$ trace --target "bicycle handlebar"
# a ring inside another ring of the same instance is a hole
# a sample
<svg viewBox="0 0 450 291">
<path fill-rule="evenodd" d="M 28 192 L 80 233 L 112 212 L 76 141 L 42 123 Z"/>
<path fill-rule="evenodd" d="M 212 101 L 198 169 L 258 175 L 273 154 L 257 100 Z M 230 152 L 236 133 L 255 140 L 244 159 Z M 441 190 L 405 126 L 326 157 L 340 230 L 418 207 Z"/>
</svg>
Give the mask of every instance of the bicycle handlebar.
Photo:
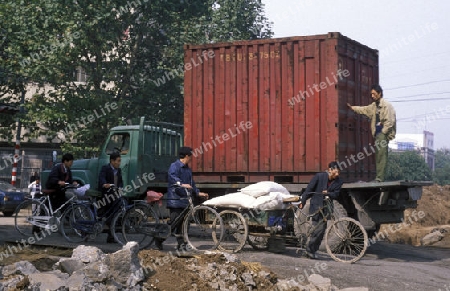
<svg viewBox="0 0 450 291">
<path fill-rule="evenodd" d="M 75 185 L 69 183 L 65 183 L 65 186 L 60 187 L 64 190 L 71 189 L 75 189 L 80 187 L 80 185 L 79 184 Z"/>
</svg>

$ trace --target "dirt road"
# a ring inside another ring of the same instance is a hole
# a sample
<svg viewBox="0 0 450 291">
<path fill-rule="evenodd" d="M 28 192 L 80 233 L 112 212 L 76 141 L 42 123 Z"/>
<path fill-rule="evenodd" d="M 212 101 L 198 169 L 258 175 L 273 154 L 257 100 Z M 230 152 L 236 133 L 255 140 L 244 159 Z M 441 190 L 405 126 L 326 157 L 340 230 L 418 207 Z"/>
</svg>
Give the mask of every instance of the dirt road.
<svg viewBox="0 0 450 291">
<path fill-rule="evenodd" d="M 372 290 L 393 290 L 397 291 L 416 290 L 433 290 L 450 291 L 450 249 L 430 247 L 416 247 L 408 245 L 393 244 L 378 242 L 369 248 L 364 258 L 355 264 L 347 264 L 335 262 L 325 253 L 319 253 L 319 260 L 312 260 L 300 257 L 296 253 L 296 248 L 288 246 L 285 253 L 277 254 L 267 252 L 255 251 L 247 245 L 237 256 L 242 260 L 250 262 L 259 262 L 268 267 L 282 278 L 290 278 L 300 282 L 313 273 L 318 273 L 325 277 L 331 278 L 332 283 L 340 288 L 364 286 Z M 13 219 L 1 217 L 0 238 L 5 241 L 13 242 L 23 239 L 13 227 Z M 66 247 L 75 247 L 74 245 L 68 244 L 59 233 L 41 239 L 36 244 Z M 113 252 L 120 248 L 117 244 L 108 244 L 104 243 L 106 237 L 104 234 L 89 244 L 98 246 L 106 252 Z M 176 242 L 168 240 L 165 247 L 167 251 L 171 250 Z"/>
<path fill-rule="evenodd" d="M 319 253 L 319 260 L 312 260 L 304 258 L 299 258 L 295 252 L 295 248 L 288 248 L 284 254 L 275 254 L 267 252 L 257 252 L 248 247 L 238 255 L 241 259 L 247 261 L 259 261 L 283 278 L 291 278 L 298 281 L 303 279 L 302 275 L 314 273 L 330 278 L 332 283 L 340 288 L 356 287 L 363 286 L 367 287 L 372 291 L 384 291 L 388 290 L 403 291 L 411 290 L 450 291 L 450 249 L 427 247 L 415 247 L 408 245 L 392 244 L 381 242 L 371 245 L 363 259 L 354 264 L 347 264 L 335 262 L 325 253 Z"/>
</svg>

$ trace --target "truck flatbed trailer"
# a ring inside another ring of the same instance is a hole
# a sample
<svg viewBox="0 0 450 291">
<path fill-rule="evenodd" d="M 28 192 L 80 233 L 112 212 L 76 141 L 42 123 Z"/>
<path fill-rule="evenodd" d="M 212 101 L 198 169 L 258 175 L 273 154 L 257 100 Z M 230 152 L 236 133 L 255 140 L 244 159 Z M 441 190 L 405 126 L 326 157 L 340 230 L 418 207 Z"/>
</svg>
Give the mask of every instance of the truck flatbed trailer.
<svg viewBox="0 0 450 291">
<path fill-rule="evenodd" d="M 404 210 L 417 207 L 418 202 L 422 196 L 423 187 L 433 185 L 432 181 L 412 181 L 401 180 L 397 181 L 377 182 L 360 182 L 344 183 L 341 192 L 340 198 L 338 201 L 344 208 L 347 216 L 351 217 L 361 222 L 370 235 L 379 230 L 381 224 L 394 223 L 400 223 L 404 221 Z M 203 191 L 212 192 L 216 195 L 220 195 L 219 190 L 228 193 L 236 192 L 240 189 L 250 184 L 248 183 L 197 183 L 197 187 Z M 307 186 L 307 183 L 291 184 L 281 184 L 292 194 L 301 194 Z"/>
</svg>

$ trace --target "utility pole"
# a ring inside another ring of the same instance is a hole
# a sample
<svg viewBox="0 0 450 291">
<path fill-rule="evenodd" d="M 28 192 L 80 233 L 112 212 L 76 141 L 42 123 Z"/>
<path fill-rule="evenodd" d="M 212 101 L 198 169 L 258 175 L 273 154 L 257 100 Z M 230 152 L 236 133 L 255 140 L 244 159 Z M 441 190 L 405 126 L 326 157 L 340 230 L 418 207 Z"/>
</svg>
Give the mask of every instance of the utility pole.
<svg viewBox="0 0 450 291">
<path fill-rule="evenodd" d="M 11 184 L 16 187 L 17 167 L 19 159 L 20 149 L 21 129 L 21 124 L 20 115 L 24 112 L 24 108 L 25 92 L 26 92 L 25 88 L 23 88 L 21 97 L 19 113 L 19 117 L 16 118 L 17 130 L 16 136 L 15 149 L 13 161 L 12 173 L 12 177 Z"/>
</svg>

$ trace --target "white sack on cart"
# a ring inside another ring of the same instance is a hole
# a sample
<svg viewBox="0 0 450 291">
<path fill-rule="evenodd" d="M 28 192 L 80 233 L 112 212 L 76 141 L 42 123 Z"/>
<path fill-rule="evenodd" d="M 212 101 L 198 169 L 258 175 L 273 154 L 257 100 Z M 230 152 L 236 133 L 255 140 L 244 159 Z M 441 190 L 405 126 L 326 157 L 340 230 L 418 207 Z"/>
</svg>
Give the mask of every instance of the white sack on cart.
<svg viewBox="0 0 450 291">
<path fill-rule="evenodd" d="M 80 187 L 74 189 L 75 194 L 78 196 L 84 196 L 86 192 L 86 191 L 90 189 L 90 184 L 85 184 L 87 185 L 84 185 Z"/>
<path fill-rule="evenodd" d="M 279 192 L 288 195 L 290 194 L 288 190 L 283 186 L 282 185 L 275 182 L 269 181 L 261 181 L 263 182 L 258 182 L 250 185 L 241 189 L 240 192 L 242 193 L 256 198 L 260 196 L 267 195 L 272 192 Z"/>
<path fill-rule="evenodd" d="M 202 203 L 205 205 L 214 206 L 234 207 L 238 207 L 249 208 L 255 202 L 256 198 L 254 198 L 254 197 L 237 192 L 238 193 L 233 193 L 213 198 Z"/>
<path fill-rule="evenodd" d="M 81 199 L 82 196 L 83 198 L 86 192 L 86 191 L 90 189 L 90 184 L 86 184 L 77 188 L 70 188 L 65 191 L 65 197 L 67 200 L 73 198 L 71 197 L 75 196 Z"/>
<path fill-rule="evenodd" d="M 283 202 L 284 199 L 294 197 L 296 196 L 279 192 L 271 192 L 267 195 L 261 196 L 257 198 L 256 198 L 255 202 L 251 205 L 251 209 L 266 210 L 287 209 L 286 208 L 288 204 L 284 203 Z"/>
</svg>

